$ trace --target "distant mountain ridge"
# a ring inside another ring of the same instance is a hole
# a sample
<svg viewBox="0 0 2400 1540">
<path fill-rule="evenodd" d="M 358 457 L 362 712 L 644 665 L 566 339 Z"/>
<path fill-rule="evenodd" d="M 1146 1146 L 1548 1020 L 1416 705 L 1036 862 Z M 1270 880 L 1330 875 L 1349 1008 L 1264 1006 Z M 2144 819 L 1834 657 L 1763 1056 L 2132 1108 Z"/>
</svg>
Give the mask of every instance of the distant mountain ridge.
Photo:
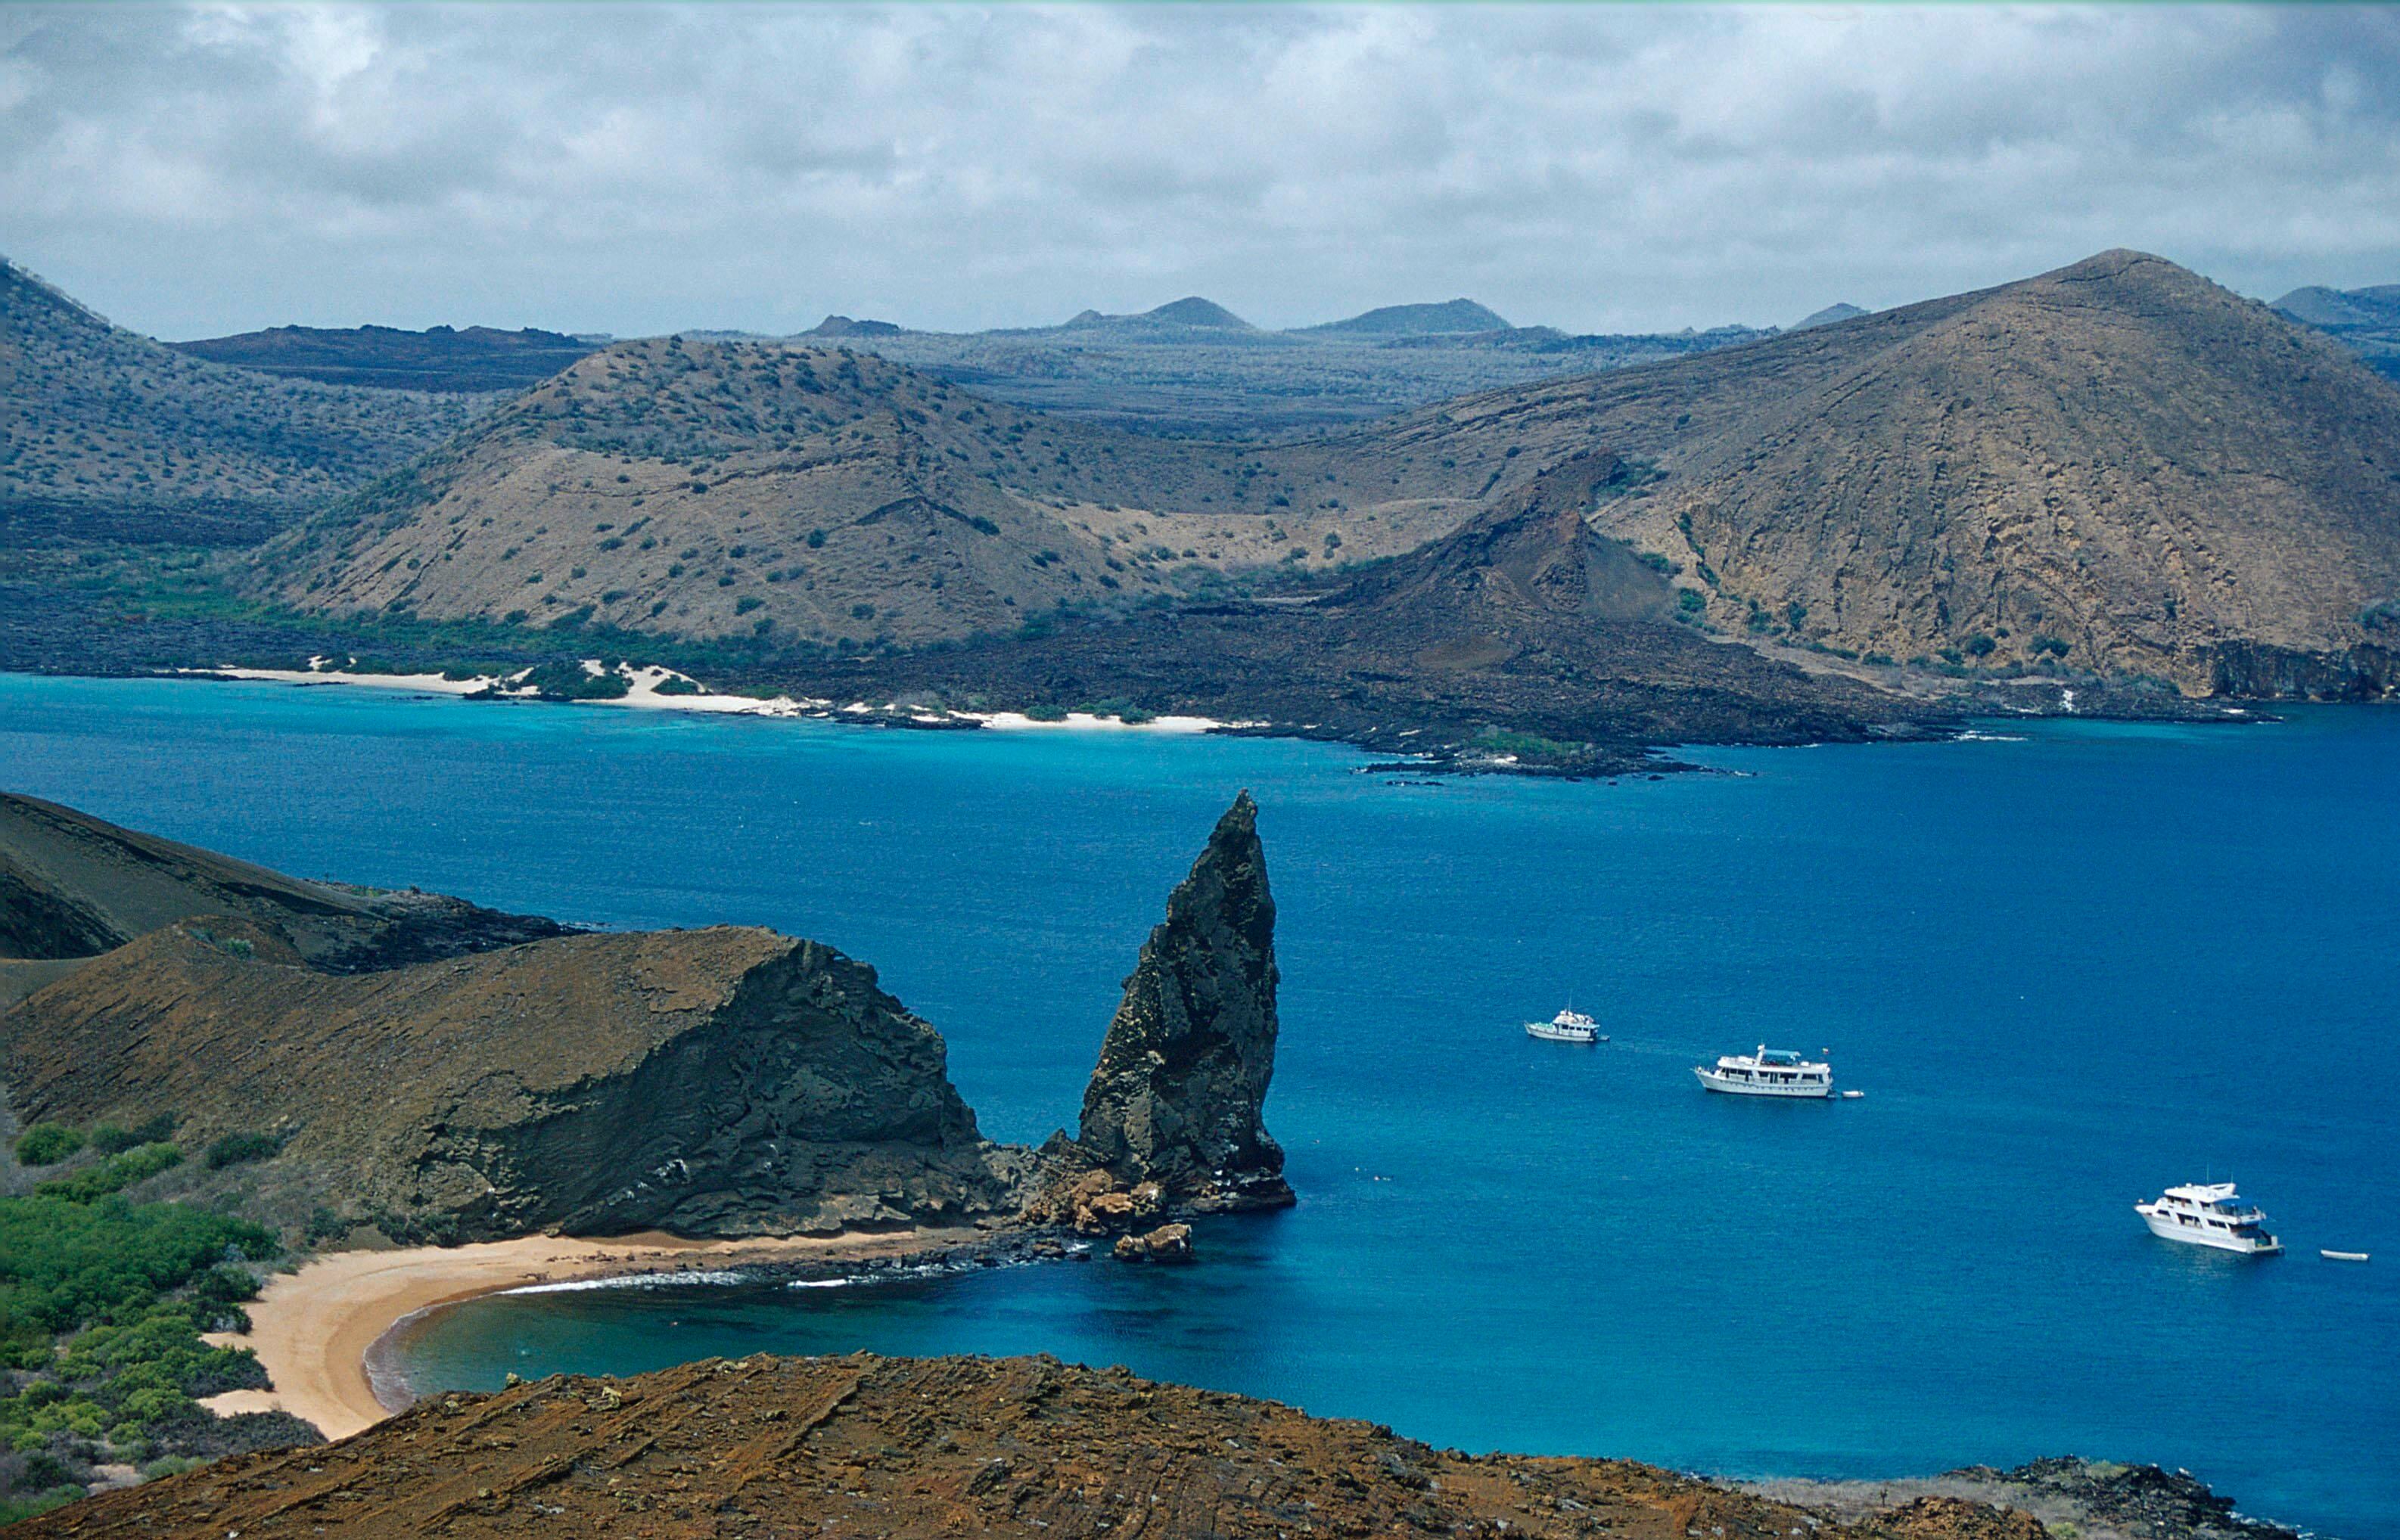
<svg viewBox="0 0 2400 1540">
<path fill-rule="evenodd" d="M 1166 329 L 1247 334 L 1258 329 L 1222 306 L 1197 295 L 1184 297 L 1134 315 L 1111 315 L 1087 309 L 1064 323 L 1060 330 L 1155 330 Z"/>
<path fill-rule="evenodd" d="M 2277 312 L 2304 324 L 2322 330 L 2359 355 L 2368 366 L 2388 378 L 2400 382 L 2400 285 L 2384 285 L 2348 291 L 2312 286 L 2292 291 L 2271 304 Z"/>
<path fill-rule="evenodd" d="M 166 345 L 192 356 L 275 375 L 390 389 L 464 393 L 511 391 L 530 387 L 595 350 L 595 346 L 569 335 L 530 328 L 511 332 L 478 326 L 457 329 L 441 324 L 418 333 L 373 324 L 343 329 L 293 326 Z"/>
<path fill-rule="evenodd" d="M 2308 324 L 2324 328 L 2367 326 L 2382 328 L 2400 327 L 2400 283 L 2346 291 L 2319 286 L 2298 288 L 2271 303 L 2271 308 Z"/>
<path fill-rule="evenodd" d="M 1480 303 L 1462 297 L 1444 302 L 1385 306 L 1343 320 L 1297 329 L 1302 334 L 1353 334 L 1369 335 L 1471 334 L 1513 330 L 1507 320 Z"/>
<path fill-rule="evenodd" d="M 1846 302 L 1837 302 L 1812 313 L 1794 324 L 1791 330 L 1799 331 L 1847 320 L 1871 313 L 1864 308 Z"/>
</svg>

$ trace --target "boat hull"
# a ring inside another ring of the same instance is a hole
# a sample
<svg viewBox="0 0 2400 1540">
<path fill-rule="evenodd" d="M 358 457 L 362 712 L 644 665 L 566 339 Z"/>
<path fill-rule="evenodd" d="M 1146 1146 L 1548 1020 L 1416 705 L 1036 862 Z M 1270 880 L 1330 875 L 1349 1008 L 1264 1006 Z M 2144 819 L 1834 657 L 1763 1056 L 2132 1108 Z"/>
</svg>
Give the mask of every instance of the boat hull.
<svg viewBox="0 0 2400 1540">
<path fill-rule="evenodd" d="M 1766 1084 L 1738 1081 L 1719 1075 L 1705 1067 L 1694 1069 L 1694 1073 L 1707 1090 L 1720 1094 L 1793 1099 L 1826 1099 L 1832 1096 L 1834 1087 L 1829 1083 Z"/>
<path fill-rule="evenodd" d="M 2179 1243 L 2248 1255 L 2269 1255 L 2282 1252 L 2282 1243 L 2272 1235 L 2248 1236 L 2178 1222 L 2172 1213 L 2153 1210 L 2144 1206 L 2136 1206 L 2136 1209 L 2153 1234 L 2161 1238 Z"/>
<path fill-rule="evenodd" d="M 1561 1029 L 1546 1023 L 1528 1023 L 1524 1029 L 1529 1036 L 1541 1040 L 1589 1044 L 1596 1043 L 1600 1038 L 1595 1029 Z"/>
</svg>

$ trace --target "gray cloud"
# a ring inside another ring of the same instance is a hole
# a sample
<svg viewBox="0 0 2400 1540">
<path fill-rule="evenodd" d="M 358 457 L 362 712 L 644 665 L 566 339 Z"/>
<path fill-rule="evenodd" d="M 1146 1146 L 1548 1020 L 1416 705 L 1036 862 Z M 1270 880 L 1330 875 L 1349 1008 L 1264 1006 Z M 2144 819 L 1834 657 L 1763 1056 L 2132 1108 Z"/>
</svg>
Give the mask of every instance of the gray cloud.
<svg viewBox="0 0 2400 1540">
<path fill-rule="evenodd" d="M 1382 303 L 1471 293 L 1516 319 L 1596 331 L 1787 320 L 1836 298 L 1880 306 L 2028 274 L 2116 244 L 2161 251 L 2241 290 L 2400 281 L 2400 13 L 2370 7 L 1437 8 L 373 7 L 0 8 L 0 248 L 132 327 L 177 337 L 281 323 L 482 321 L 635 333 L 701 325 L 789 330 L 833 309 L 955 328 L 1053 321 L 1085 307 L 1133 310 L 1197 291 L 1268 325 L 1307 322 Z"/>
</svg>

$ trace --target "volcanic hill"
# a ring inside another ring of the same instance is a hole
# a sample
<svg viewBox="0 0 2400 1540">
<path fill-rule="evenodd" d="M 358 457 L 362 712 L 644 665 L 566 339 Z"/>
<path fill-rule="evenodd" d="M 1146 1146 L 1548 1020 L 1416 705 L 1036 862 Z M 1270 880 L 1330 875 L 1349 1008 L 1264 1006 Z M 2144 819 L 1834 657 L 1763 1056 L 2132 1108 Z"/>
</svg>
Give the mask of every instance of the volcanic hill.
<svg viewBox="0 0 2400 1540">
<path fill-rule="evenodd" d="M 2367 365 L 2385 377 L 2400 381 L 2400 284 L 2345 291 L 2315 286 L 2292 291 L 2271 304 L 2274 310 L 2298 322 L 2321 330 L 2359 355 Z"/>
<path fill-rule="evenodd" d="M 1492 309 L 1475 301 L 1462 297 L 1445 302 L 1409 304 L 1382 307 L 1343 320 L 1300 329 L 1305 334 L 1347 334 L 1383 335 L 1427 335 L 1512 331 L 1510 323 Z"/>
<path fill-rule="evenodd" d="M 1600 525 L 1678 564 L 1714 623 L 1730 632 L 1900 658 L 1943 655 L 1992 664 L 2055 659 L 2094 670 L 2166 676 L 2189 690 L 2275 693 L 2357 677 L 2370 693 L 2392 682 L 2400 586 L 2400 392 L 2334 344 L 2158 257 L 2115 251 L 2031 280 L 1862 317 L 1691 361 L 1517 395 L 1514 411 L 1533 419 L 1572 413 L 1619 453 L 1651 458 L 1664 478 L 1649 496 L 1609 505 Z"/>
<path fill-rule="evenodd" d="M 1411 549 L 1454 526 L 1485 491 L 1524 479 L 1541 461 L 1439 430 L 1264 448 L 1162 440 L 1019 412 L 867 354 L 788 345 L 666 340 L 622 344 L 581 361 L 442 450 L 260 553 L 261 592 L 307 610 L 553 622 L 563 619 L 700 638 L 771 634 L 795 642 L 923 644 L 1013 631 L 1060 608 L 1119 609 L 1190 593 L 1227 569 L 1314 569 Z"/>
<path fill-rule="evenodd" d="M 329 973 L 354 973 L 457 956 L 566 934 L 546 919 L 504 914 L 438 894 L 375 890 L 292 879 L 259 866 L 124 828 L 54 803 L 0 793 L 0 1006 L 12 1002 L 33 982 L 62 975 L 75 961 L 92 958 L 190 915 L 220 913 L 272 931 L 280 944 L 311 967 Z"/>
<path fill-rule="evenodd" d="M 467 401 L 280 379 L 208 361 L 112 325 L 16 265 L 0 260 L 0 390 L 10 409 L 0 416 L 0 538 L 12 545 L 51 539 L 233 545 L 251 543 L 448 438 L 471 419 L 477 408 Z"/>
</svg>

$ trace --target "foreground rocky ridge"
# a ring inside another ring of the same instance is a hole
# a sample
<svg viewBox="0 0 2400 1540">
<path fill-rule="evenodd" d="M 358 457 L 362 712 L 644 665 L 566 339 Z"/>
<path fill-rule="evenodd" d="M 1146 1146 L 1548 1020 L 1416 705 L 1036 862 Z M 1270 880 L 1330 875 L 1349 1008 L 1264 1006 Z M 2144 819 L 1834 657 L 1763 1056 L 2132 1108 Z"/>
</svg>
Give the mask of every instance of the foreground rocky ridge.
<svg viewBox="0 0 2400 1540">
<path fill-rule="evenodd" d="M 657 1229 L 689 1236 L 730 1237 L 899 1228 L 1074 1224 L 1092 1233 L 1158 1226 L 1177 1214 L 1290 1201 L 1277 1149 L 1259 1120 L 1275 1039 L 1273 910 L 1252 802 L 1245 793 L 1222 820 L 1141 961 L 1086 1103 L 1084 1143 L 1061 1137 L 1039 1152 L 987 1142 L 948 1076 L 941 1035 L 879 988 L 874 970 L 828 947 L 755 928 L 587 935 L 419 894 L 401 906 L 291 879 L 22 797 L 0 802 L 0 935 L 41 943 L 21 999 L 0 1013 L 0 1077 L 20 1119 L 69 1125 L 170 1126 L 188 1146 L 240 1136 L 271 1142 L 276 1180 L 328 1212 L 406 1239 L 480 1240 L 546 1230 L 595 1236 Z M 1153 1233 L 1142 1257 L 1188 1255 L 1188 1240 Z M 77 954 L 159 916 L 174 917 L 93 957 Z M 435 961 L 402 961 L 438 939 L 459 944 Z"/>
<path fill-rule="evenodd" d="M 27 1536 L 221 1537 L 598 1534 L 861 1533 L 900 1540 L 966 1533 L 1035 1537 L 1396 1534 L 1750 1540 L 1821 1533 L 1834 1516 L 1627 1461 L 1467 1454 L 1434 1449 L 1367 1423 L 1314 1418 L 1279 1403 L 1164 1383 L 1042 1357 L 899 1359 L 860 1355 L 839 1358 L 711 1360 L 623 1380 L 557 1377 L 484 1396 L 443 1396 L 332 1448 L 250 1455 L 86 1502 L 27 1523 Z M 1844 1525 L 1858 1540 L 2041 1540 L 2052 1532 L 2030 1515 L 1953 1497 L 1923 1497 Z M 2192 1540 L 2207 1530 L 2140 1531 L 2145 1540 Z"/>
</svg>

